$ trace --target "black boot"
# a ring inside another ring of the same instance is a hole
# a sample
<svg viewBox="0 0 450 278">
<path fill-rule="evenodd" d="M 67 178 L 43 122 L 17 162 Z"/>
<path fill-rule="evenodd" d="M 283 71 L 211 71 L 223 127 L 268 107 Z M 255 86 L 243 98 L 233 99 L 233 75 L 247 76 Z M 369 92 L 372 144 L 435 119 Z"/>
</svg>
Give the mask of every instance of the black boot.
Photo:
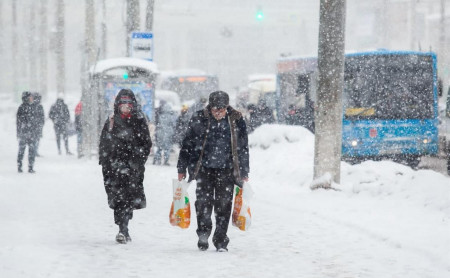
<svg viewBox="0 0 450 278">
<path fill-rule="evenodd" d="M 209 236 L 204 235 L 200 235 L 202 236 L 199 236 L 198 244 L 197 244 L 200 251 L 205 251 L 209 248 L 208 237 Z"/>
<path fill-rule="evenodd" d="M 22 163 L 20 162 L 18 162 L 18 172 L 21 173 L 23 172 L 22 167 Z"/>
<path fill-rule="evenodd" d="M 31 173 L 35 173 L 34 168 L 33 170 L 33 166 L 29 166 L 28 172 Z"/>
</svg>

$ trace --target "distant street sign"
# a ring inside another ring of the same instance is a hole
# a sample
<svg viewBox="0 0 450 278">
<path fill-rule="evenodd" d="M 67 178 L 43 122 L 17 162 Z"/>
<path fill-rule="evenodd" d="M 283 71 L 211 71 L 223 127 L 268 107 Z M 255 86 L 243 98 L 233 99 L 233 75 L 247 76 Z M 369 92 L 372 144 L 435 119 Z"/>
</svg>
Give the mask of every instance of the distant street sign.
<svg viewBox="0 0 450 278">
<path fill-rule="evenodd" d="M 132 32 L 130 36 L 131 37 L 130 42 L 130 47 L 131 51 L 130 56 L 135 58 L 139 58 L 151 61 L 153 61 L 153 33 L 149 32 Z"/>
</svg>

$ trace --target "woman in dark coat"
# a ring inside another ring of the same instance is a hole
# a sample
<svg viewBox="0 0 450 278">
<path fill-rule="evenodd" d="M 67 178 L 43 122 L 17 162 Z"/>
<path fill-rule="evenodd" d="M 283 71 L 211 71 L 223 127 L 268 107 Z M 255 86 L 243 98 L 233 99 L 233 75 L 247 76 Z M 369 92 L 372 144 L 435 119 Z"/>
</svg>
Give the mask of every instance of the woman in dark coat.
<svg viewBox="0 0 450 278">
<path fill-rule="evenodd" d="M 119 232 L 115 240 L 120 243 L 125 243 L 131 241 L 128 230 L 128 222 L 133 216 L 133 210 L 146 208 L 146 200 L 143 185 L 145 167 L 145 163 L 150 152 L 152 143 L 150 137 L 148 126 L 144 115 L 137 105 L 135 96 L 131 90 L 126 89 L 122 89 L 118 94 L 115 100 L 114 107 L 114 113 L 106 122 L 103 128 L 100 140 L 99 153 L 99 163 L 102 167 L 105 188 L 108 198 L 109 207 L 114 210 L 114 218 L 115 222 L 119 227 Z"/>
</svg>

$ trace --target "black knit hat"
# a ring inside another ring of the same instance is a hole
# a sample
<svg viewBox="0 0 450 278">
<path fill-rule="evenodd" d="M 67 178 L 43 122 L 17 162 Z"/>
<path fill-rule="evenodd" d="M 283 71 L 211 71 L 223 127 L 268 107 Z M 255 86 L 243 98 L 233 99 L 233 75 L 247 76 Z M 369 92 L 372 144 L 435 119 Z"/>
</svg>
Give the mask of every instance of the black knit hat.
<svg viewBox="0 0 450 278">
<path fill-rule="evenodd" d="M 209 104 L 211 108 L 226 108 L 229 104 L 229 97 L 227 93 L 222 91 L 215 91 L 209 95 Z"/>
</svg>

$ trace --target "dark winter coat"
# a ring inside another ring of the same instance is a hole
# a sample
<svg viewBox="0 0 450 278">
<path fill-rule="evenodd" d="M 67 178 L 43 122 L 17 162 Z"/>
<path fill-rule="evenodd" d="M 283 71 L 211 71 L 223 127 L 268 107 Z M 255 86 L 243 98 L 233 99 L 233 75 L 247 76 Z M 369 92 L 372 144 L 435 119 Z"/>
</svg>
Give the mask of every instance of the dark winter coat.
<svg viewBox="0 0 450 278">
<path fill-rule="evenodd" d="M 189 182 L 195 179 L 202 165 L 202 160 L 208 134 L 212 117 L 209 105 L 203 110 L 196 112 L 191 119 L 180 151 L 177 168 L 179 173 L 186 173 L 187 168 L 189 175 Z M 249 160 L 248 137 L 245 121 L 241 113 L 231 107 L 227 107 L 227 117 L 229 121 L 230 130 L 232 167 L 236 185 L 241 185 L 243 178 L 248 177 L 249 169 Z"/>
<path fill-rule="evenodd" d="M 17 138 L 24 140 L 35 140 L 39 137 L 40 125 L 37 115 L 37 109 L 36 105 L 29 103 L 30 94 L 24 94 L 22 98 L 23 103 L 19 107 L 16 116 L 16 120 Z"/>
<path fill-rule="evenodd" d="M 151 149 L 152 144 L 148 127 L 145 117 L 142 111 L 138 108 L 134 94 L 129 90 L 121 90 L 116 98 L 114 106 L 114 114 L 106 121 L 101 134 L 99 149 L 99 162 L 102 166 L 105 189 L 108 196 L 108 201 L 110 208 L 115 209 L 119 205 L 127 204 L 134 209 L 146 208 L 146 200 L 144 192 L 143 183 L 146 162 Z M 118 100 L 125 95 L 129 96 L 133 101 L 133 110 L 130 118 L 122 118 L 118 109 Z"/>
<path fill-rule="evenodd" d="M 67 106 L 62 99 L 57 99 L 56 103 L 52 105 L 49 114 L 49 118 L 53 121 L 54 125 L 55 131 L 59 133 L 63 133 L 67 132 L 67 125 L 70 121 L 70 114 Z"/>
</svg>

